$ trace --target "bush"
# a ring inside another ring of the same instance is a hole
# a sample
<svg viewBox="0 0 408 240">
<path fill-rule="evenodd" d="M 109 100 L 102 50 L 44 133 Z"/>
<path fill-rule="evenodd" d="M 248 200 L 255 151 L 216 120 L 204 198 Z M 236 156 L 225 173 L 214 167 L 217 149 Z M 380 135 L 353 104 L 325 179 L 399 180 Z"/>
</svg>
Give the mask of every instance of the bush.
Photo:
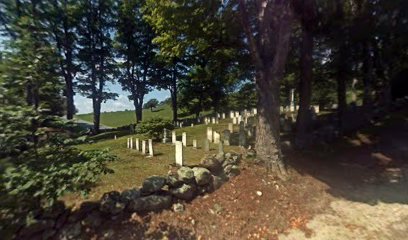
<svg viewBox="0 0 408 240">
<path fill-rule="evenodd" d="M 143 122 L 137 126 L 136 132 L 141 134 L 145 134 L 147 137 L 155 139 L 159 139 L 164 129 L 168 129 L 170 130 L 174 129 L 174 127 L 170 120 L 164 120 L 160 118 L 154 118 L 147 121 Z"/>
</svg>

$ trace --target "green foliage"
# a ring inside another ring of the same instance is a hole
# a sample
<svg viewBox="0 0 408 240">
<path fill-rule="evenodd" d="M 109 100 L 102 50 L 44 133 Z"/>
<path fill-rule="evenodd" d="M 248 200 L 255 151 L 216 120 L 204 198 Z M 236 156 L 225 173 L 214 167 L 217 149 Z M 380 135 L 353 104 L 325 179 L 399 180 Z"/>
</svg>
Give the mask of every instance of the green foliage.
<svg viewBox="0 0 408 240">
<path fill-rule="evenodd" d="M 170 130 L 174 129 L 174 125 L 168 120 L 164 120 L 160 118 L 155 118 L 148 121 L 145 121 L 140 124 L 136 127 L 136 132 L 140 134 L 144 134 L 150 138 L 159 139 L 164 129 L 166 129 Z"/>
<path fill-rule="evenodd" d="M 114 158 L 107 150 L 101 151 L 97 150 L 91 151 L 80 151 L 74 148 L 55 146 L 51 147 L 38 149 L 34 158 L 31 151 L 26 152 L 19 156 L 19 164 L 5 169 L 1 181 L 2 192 L 4 192 L 10 197 L 26 204 L 34 204 L 34 206 L 39 202 L 32 202 L 38 200 L 43 205 L 52 205 L 59 197 L 68 192 L 78 192 L 87 193 L 92 185 L 96 182 L 101 174 L 105 174 L 111 172 L 106 166 L 106 162 L 114 160 Z"/>
<path fill-rule="evenodd" d="M 152 112 L 152 109 L 157 107 L 159 103 L 160 102 L 156 99 L 151 99 L 143 105 L 144 110 L 145 109 L 149 109 L 150 108 Z"/>
</svg>

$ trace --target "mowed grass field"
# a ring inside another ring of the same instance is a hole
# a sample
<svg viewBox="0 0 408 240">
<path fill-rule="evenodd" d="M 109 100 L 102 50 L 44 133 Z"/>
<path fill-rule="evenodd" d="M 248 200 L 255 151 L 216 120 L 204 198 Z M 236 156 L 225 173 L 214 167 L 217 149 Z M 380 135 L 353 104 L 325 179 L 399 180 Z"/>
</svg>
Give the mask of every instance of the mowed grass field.
<svg viewBox="0 0 408 240">
<path fill-rule="evenodd" d="M 69 194 L 62 198 L 68 206 L 77 206 L 82 202 L 88 200 L 97 200 L 105 193 L 111 191 L 121 191 L 141 186 L 144 179 L 153 175 L 164 175 L 168 172 L 170 165 L 175 163 L 175 147 L 170 143 L 164 144 L 160 142 L 154 142 L 154 150 L 155 156 L 151 157 L 145 156 L 135 150 L 131 150 L 126 147 L 128 137 L 143 139 L 144 137 L 140 135 L 127 135 L 116 139 L 104 140 L 90 144 L 79 145 L 78 148 L 85 150 L 98 149 L 104 149 L 109 148 L 111 153 L 118 157 L 116 161 L 108 163 L 109 168 L 115 172 L 111 174 L 102 175 L 99 182 L 92 189 L 88 197 L 84 198 L 79 194 Z M 203 157 L 207 154 L 214 154 L 218 152 L 218 145 L 214 144 L 210 145 L 211 151 L 206 153 L 203 149 L 203 144 L 206 137 L 206 131 L 207 127 L 211 127 L 216 131 L 221 133 L 223 130 L 228 129 L 228 124 L 232 119 L 221 120 L 219 125 L 197 125 L 193 127 L 189 127 L 181 128 L 176 130 L 178 140 L 181 140 L 182 131 L 187 133 L 187 142 L 188 146 L 184 148 L 183 152 L 186 165 L 193 165 L 198 164 Z M 231 151 L 240 152 L 239 146 L 224 146 L 224 151 Z M 198 149 L 193 149 L 192 144 L 193 139 L 198 140 Z M 236 125 L 234 131 L 238 132 L 238 126 Z"/>
<path fill-rule="evenodd" d="M 101 113 L 101 124 L 110 127 L 118 127 L 131 124 L 136 122 L 135 112 L 133 110 L 127 111 L 107 112 Z M 150 109 L 144 109 L 142 119 L 144 121 L 154 118 L 160 118 L 164 119 L 171 120 L 173 115 L 172 110 L 170 105 L 166 104 L 165 105 L 161 105 L 151 111 Z M 93 116 L 92 112 L 87 114 L 80 114 L 75 116 L 76 118 L 90 122 L 93 122 Z M 186 118 L 193 117 L 192 115 L 186 114 L 179 110 L 178 113 L 180 119 Z M 207 114 L 210 112 L 205 112 L 202 114 Z"/>
</svg>

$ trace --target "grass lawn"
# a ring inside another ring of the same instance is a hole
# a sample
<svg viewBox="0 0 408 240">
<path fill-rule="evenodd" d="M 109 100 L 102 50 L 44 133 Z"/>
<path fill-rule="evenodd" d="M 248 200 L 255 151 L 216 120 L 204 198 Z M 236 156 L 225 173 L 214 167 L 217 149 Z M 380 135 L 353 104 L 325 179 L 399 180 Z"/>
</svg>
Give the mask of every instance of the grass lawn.
<svg viewBox="0 0 408 240">
<path fill-rule="evenodd" d="M 127 137 L 136 137 L 143 138 L 142 136 L 134 135 L 127 135 L 114 140 L 105 140 L 90 144 L 79 145 L 78 148 L 85 150 L 110 148 L 112 153 L 119 157 L 116 161 L 109 163 L 109 167 L 114 171 L 114 173 L 101 176 L 100 181 L 92 189 L 87 199 L 85 199 L 78 194 L 68 194 L 63 199 L 69 206 L 77 205 L 85 200 L 95 200 L 99 199 L 103 193 L 111 191 L 121 191 L 140 186 L 145 178 L 154 175 L 163 175 L 167 173 L 169 169 L 169 165 L 175 163 L 175 147 L 170 143 L 166 144 L 155 142 L 154 145 L 155 156 L 150 158 L 143 155 L 135 150 L 130 150 L 126 148 Z M 219 132 L 228 129 L 228 123 L 231 119 L 221 120 L 219 125 L 198 125 L 191 127 L 182 128 L 176 130 L 178 139 L 181 141 L 182 132 L 187 132 L 187 142 L 188 146 L 184 149 L 184 157 L 186 165 L 191 165 L 198 164 L 201 158 L 208 154 L 202 148 L 204 140 L 206 137 L 206 128 L 209 126 Z M 239 147 L 235 146 L 224 146 L 224 151 L 239 151 Z M 211 144 L 211 153 L 218 153 L 218 145 Z M 192 149 L 192 139 L 198 140 L 198 149 Z M 236 124 L 234 131 L 238 131 L 238 127 Z"/>
<path fill-rule="evenodd" d="M 127 111 L 107 112 L 101 113 L 101 124 L 106 126 L 113 127 L 118 127 L 131 124 L 136 122 L 135 113 L 132 109 L 131 111 Z M 154 118 L 159 118 L 171 120 L 172 118 L 172 111 L 171 106 L 166 104 L 167 105 L 162 105 L 158 107 L 152 111 L 149 109 L 143 109 L 143 121 L 148 120 Z M 76 118 L 87 121 L 92 122 L 93 120 L 93 116 L 92 112 L 87 114 L 80 114 L 75 116 Z M 178 113 L 180 119 L 185 118 L 193 117 L 193 115 L 185 114 L 179 110 L 179 115 Z M 202 114 L 207 114 L 210 112 L 205 112 Z"/>
</svg>

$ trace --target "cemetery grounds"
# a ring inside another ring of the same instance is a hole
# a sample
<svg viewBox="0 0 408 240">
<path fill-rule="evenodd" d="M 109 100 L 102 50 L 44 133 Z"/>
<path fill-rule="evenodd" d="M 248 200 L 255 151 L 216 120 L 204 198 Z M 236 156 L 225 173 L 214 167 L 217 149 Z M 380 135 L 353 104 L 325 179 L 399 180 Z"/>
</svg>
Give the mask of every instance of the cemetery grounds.
<svg viewBox="0 0 408 240">
<path fill-rule="evenodd" d="M 287 181 L 278 181 L 270 176 L 263 167 L 259 166 L 250 158 L 243 163 L 241 174 L 226 183 L 214 193 L 198 197 L 185 205 L 185 210 L 180 213 L 169 210 L 143 215 L 133 214 L 104 222 L 96 229 L 89 229 L 88 234 L 90 239 L 243 239 L 317 239 L 321 240 L 326 239 L 405 239 L 408 234 L 408 144 L 408 114 L 406 110 L 394 114 L 386 120 L 378 122 L 352 135 L 345 137 L 330 145 L 321 145 L 302 152 L 286 151 L 285 155 L 291 176 Z M 139 185 L 146 176 L 165 174 L 174 162 L 174 145 L 155 143 L 155 156 L 149 159 L 134 151 L 126 149 L 126 136 L 113 140 L 104 140 L 93 144 L 80 146 L 80 148 L 89 149 L 110 147 L 112 152 L 120 158 L 110 166 L 115 172 L 102 177 L 100 183 L 95 186 L 86 200 L 99 199 L 104 192 L 125 190 Z M 201 125 L 177 129 L 177 135 L 180 139 L 182 131 L 187 133 L 189 146 L 193 138 L 198 139 L 199 149 L 194 149 L 190 146 L 184 149 L 185 161 L 187 165 L 196 165 L 206 153 L 200 148 L 208 126 L 219 132 L 227 128 L 228 120 L 223 120 L 217 125 Z M 73 207 L 79 205 L 84 199 L 78 195 L 69 195 L 64 198 L 65 202 Z M 225 146 L 225 151 L 246 152 L 236 146 Z M 217 146 L 212 143 L 210 152 L 217 153 Z"/>
</svg>

